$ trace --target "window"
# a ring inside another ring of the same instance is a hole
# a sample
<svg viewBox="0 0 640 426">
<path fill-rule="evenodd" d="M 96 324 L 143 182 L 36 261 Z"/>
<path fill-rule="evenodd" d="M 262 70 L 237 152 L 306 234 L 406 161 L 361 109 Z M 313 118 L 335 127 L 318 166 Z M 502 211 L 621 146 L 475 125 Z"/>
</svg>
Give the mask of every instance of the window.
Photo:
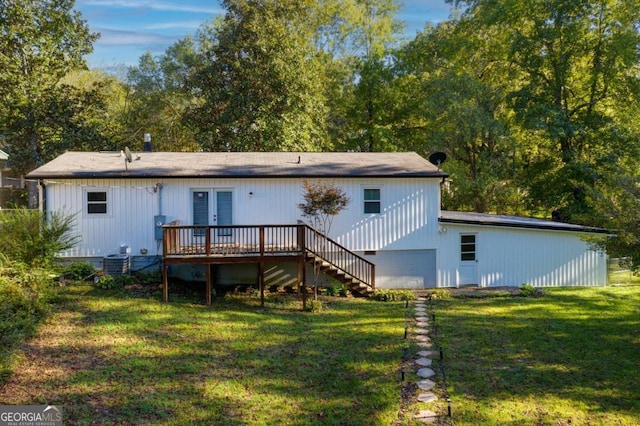
<svg viewBox="0 0 640 426">
<path fill-rule="evenodd" d="M 461 261 L 476 261 L 476 235 L 470 234 L 472 235 L 461 235 Z"/>
<path fill-rule="evenodd" d="M 87 191 L 87 214 L 107 214 L 107 191 Z"/>
<path fill-rule="evenodd" d="M 378 188 L 364 188 L 364 214 L 378 214 L 381 212 L 380 189 Z"/>
</svg>

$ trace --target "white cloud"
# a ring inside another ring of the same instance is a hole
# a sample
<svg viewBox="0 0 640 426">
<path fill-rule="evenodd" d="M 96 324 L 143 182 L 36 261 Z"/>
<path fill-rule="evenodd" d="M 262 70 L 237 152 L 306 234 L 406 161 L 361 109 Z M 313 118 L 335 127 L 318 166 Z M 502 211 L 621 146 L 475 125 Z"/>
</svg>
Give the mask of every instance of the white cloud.
<svg viewBox="0 0 640 426">
<path fill-rule="evenodd" d="M 161 11 L 176 12 L 202 13 L 211 14 L 218 14 L 223 13 L 222 9 L 216 5 L 216 7 L 186 4 L 182 2 L 150 1 L 120 0 L 82 0 L 78 1 L 78 6 L 110 7 L 140 9 L 145 9 Z"/>
<path fill-rule="evenodd" d="M 165 45 L 170 44 L 176 41 L 177 37 L 162 36 L 157 34 L 132 31 L 117 30 L 106 28 L 96 28 L 97 31 L 100 32 L 101 36 L 95 44 L 103 46 L 129 46 L 152 45 Z"/>
</svg>

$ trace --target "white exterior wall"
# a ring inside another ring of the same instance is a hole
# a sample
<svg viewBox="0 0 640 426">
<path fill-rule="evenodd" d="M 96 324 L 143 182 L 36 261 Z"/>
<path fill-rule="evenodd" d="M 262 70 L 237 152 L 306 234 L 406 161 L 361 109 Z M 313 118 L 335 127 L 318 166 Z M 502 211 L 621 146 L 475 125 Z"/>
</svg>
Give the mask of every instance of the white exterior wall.
<svg viewBox="0 0 640 426">
<path fill-rule="evenodd" d="M 585 235 L 576 232 L 468 225 L 448 223 L 441 223 L 441 247 L 438 260 L 438 287 L 457 287 L 461 285 L 460 234 L 476 234 L 476 269 L 477 284 L 482 287 L 509 286 L 519 286 L 526 283 L 538 287 L 563 286 L 594 286 L 607 285 L 607 265 L 606 256 L 603 252 L 590 250 L 588 243 L 580 238 Z"/>
<path fill-rule="evenodd" d="M 161 243 L 154 238 L 154 215 L 166 215 L 166 222 L 177 220 L 182 224 L 192 224 L 192 191 L 219 189 L 233 191 L 233 223 L 237 225 L 278 224 L 294 224 L 302 218 L 297 205 L 303 201 L 303 179 L 288 178 L 272 179 L 251 179 L 89 179 L 45 181 L 47 210 L 76 214 L 76 231 L 82 235 L 82 243 L 77 247 L 62 253 L 61 257 L 101 257 L 116 253 L 123 244 L 129 246 L 133 256 L 139 253 L 141 249 L 148 249 L 148 255 L 161 254 Z M 403 250 L 436 249 L 438 242 L 438 215 L 440 200 L 439 178 L 381 178 L 373 179 L 351 178 L 341 179 L 335 178 L 323 180 L 342 188 L 351 200 L 350 205 L 334 219 L 330 234 L 337 242 L 355 251 L 376 250 Z M 108 191 L 108 215 L 90 215 L 86 213 L 86 191 Z M 363 214 L 364 187 L 381 189 L 381 214 Z M 155 190 L 157 184 L 161 185 L 161 190 Z"/>
</svg>

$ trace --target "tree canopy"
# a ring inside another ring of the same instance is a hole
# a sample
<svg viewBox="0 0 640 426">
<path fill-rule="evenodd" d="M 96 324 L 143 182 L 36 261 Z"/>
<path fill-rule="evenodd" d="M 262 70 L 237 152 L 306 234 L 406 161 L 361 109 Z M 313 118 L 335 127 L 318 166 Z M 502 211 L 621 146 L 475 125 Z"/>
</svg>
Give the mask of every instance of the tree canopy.
<svg viewBox="0 0 640 426">
<path fill-rule="evenodd" d="M 415 151 L 426 157 L 438 150 L 449 155 L 443 167 L 451 176 L 443 191 L 443 207 L 449 209 L 546 217 L 619 230 L 619 238 L 608 241 L 611 253 L 640 255 L 637 202 L 640 174 L 636 165 L 640 159 L 640 0 L 488 0 L 450 1 L 457 9 L 447 21 L 428 25 L 414 36 L 403 38 L 396 0 L 223 0 L 224 16 L 202 24 L 196 33 L 174 43 L 161 55 L 144 54 L 127 72 L 123 82 L 98 71 L 86 72 L 84 59 L 96 39 L 69 0 L 31 0 L 0 4 L 0 148 L 9 153 L 13 167 L 24 172 L 68 149 L 121 149 L 125 145 L 140 149 L 144 132 L 153 133 L 155 149 L 182 151 L 316 151 L 320 150 Z"/>
</svg>

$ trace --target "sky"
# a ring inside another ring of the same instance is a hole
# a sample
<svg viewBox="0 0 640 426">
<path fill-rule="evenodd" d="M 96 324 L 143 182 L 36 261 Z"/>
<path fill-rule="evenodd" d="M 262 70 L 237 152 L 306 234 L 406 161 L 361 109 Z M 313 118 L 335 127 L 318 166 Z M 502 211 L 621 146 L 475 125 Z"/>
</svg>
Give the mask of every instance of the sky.
<svg viewBox="0 0 640 426">
<path fill-rule="evenodd" d="M 219 1 L 215 0 L 76 0 L 75 9 L 81 12 L 82 16 L 87 22 L 92 32 L 97 32 L 102 35 L 94 44 L 94 53 L 86 57 L 90 68 L 105 69 L 136 65 L 141 55 L 149 51 L 155 56 L 163 53 L 170 45 L 190 34 L 194 34 L 202 23 L 224 13 Z M 443 0 L 404 0 L 403 5 L 397 17 L 405 23 L 405 35 L 410 38 L 423 29 L 426 23 L 444 21 L 449 15 L 450 6 Z"/>
</svg>

